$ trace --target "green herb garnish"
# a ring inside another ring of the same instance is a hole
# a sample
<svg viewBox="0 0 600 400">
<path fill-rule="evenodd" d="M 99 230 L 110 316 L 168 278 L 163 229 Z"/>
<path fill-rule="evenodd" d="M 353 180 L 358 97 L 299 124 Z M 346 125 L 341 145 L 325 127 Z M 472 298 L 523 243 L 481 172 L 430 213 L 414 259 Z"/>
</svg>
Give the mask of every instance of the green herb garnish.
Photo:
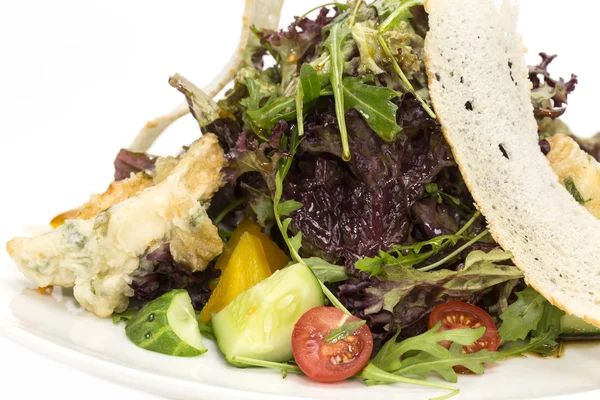
<svg viewBox="0 0 600 400">
<path fill-rule="evenodd" d="M 592 199 L 589 199 L 585 200 L 577 188 L 575 184 L 573 179 L 570 177 L 568 177 L 564 179 L 564 183 L 565 187 L 574 198 L 579 204 L 583 205 L 591 200 Z"/>
<path fill-rule="evenodd" d="M 336 328 L 327 334 L 324 339 L 327 344 L 335 343 L 346 338 L 346 337 L 351 335 L 364 325 L 366 324 L 366 320 L 360 320 L 358 321 L 346 322 L 337 328 Z"/>
</svg>

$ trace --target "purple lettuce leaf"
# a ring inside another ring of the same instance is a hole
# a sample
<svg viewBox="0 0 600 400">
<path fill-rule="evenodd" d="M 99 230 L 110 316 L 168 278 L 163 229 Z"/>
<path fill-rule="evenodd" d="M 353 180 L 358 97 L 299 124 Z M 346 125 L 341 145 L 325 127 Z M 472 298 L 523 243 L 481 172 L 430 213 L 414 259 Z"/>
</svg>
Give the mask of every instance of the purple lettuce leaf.
<svg viewBox="0 0 600 400">
<path fill-rule="evenodd" d="M 156 156 L 151 156 L 145 153 L 136 153 L 122 148 L 115 159 L 114 164 L 115 171 L 114 176 L 114 180 L 117 181 L 125 179 L 130 177 L 131 173 L 135 173 L 146 170 L 151 170 L 155 167 Z"/>
<path fill-rule="evenodd" d="M 407 242 L 414 225 L 412 211 L 413 205 L 423 194 L 425 185 L 433 181 L 437 174 L 444 169 L 454 166 L 450 150 L 443 139 L 438 124 L 427 116 L 417 101 L 409 94 L 398 100 L 398 124 L 405 129 L 396 142 L 390 145 L 379 138 L 357 112 L 350 110 L 346 114 L 352 159 L 349 163 L 342 162 L 340 139 L 333 106 L 330 101 L 309 116 L 304 140 L 297 155 L 295 164 L 284 183 L 284 197 L 301 202 L 305 206 L 292 215 L 292 227 L 303 233 L 303 243 L 307 244 L 304 255 L 316 255 L 328 254 L 330 259 L 344 262 L 350 268 L 358 258 L 375 255 L 380 249 L 387 250 L 393 245 Z M 307 247 L 318 254 L 306 254 Z"/>
<path fill-rule="evenodd" d="M 158 297 L 174 289 L 186 289 L 190 295 L 194 309 L 201 310 L 208 300 L 211 293 L 209 286 L 210 281 L 218 277 L 221 271 L 213 269 L 210 265 L 206 270 L 199 272 L 192 272 L 186 265 L 176 262 L 171 255 L 169 243 L 161 246 L 146 256 L 146 260 L 153 263 L 154 267 L 153 271 L 142 277 L 135 278 L 130 285 L 134 292 L 132 299 L 132 307 L 141 305 Z"/>
<path fill-rule="evenodd" d="M 330 23 L 336 16 L 337 12 L 332 16 L 328 16 L 330 10 L 324 7 L 320 11 L 317 17 L 313 20 L 307 17 L 300 19 L 296 17 L 294 22 L 287 28 L 279 31 L 271 32 L 260 32 L 261 42 L 271 51 L 275 53 L 278 59 L 278 64 L 280 68 L 281 81 L 281 85 L 284 89 L 297 73 L 302 63 L 311 61 L 317 54 L 323 40 L 322 32 L 324 27 Z"/>
</svg>

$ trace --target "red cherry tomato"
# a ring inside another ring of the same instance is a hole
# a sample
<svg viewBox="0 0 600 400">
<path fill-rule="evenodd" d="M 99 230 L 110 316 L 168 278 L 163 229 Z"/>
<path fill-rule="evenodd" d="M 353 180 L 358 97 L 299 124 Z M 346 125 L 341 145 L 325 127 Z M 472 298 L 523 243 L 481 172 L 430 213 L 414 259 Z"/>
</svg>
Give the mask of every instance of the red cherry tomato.
<svg viewBox="0 0 600 400">
<path fill-rule="evenodd" d="M 467 346 L 463 346 L 463 351 L 468 354 L 486 349 L 492 352 L 497 350 L 500 340 L 496 326 L 490 315 L 484 310 L 471 304 L 462 302 L 452 301 L 440 305 L 435 308 L 431 314 L 428 323 L 429 329 L 433 328 L 438 322 L 442 322 L 439 331 L 443 331 L 453 329 L 478 328 L 482 326 L 486 328 L 485 332 L 481 338 L 471 345 Z M 461 373 L 470 373 L 470 370 L 462 366 L 455 366 L 455 371 Z M 448 341 L 444 341 L 439 343 L 449 349 L 452 342 Z"/>
<path fill-rule="evenodd" d="M 373 349 L 373 342 L 372 335 L 368 326 L 364 325 L 353 333 L 345 338 L 333 343 L 326 343 L 325 338 L 330 332 L 347 322 L 357 321 L 360 319 L 353 316 L 349 317 L 341 311 L 333 307 L 319 306 L 306 312 L 295 325 L 292 336 L 292 344 L 293 354 L 297 364 L 307 376 L 316 381 L 329 383 L 341 381 L 351 377 L 363 369 L 368 362 Z"/>
</svg>

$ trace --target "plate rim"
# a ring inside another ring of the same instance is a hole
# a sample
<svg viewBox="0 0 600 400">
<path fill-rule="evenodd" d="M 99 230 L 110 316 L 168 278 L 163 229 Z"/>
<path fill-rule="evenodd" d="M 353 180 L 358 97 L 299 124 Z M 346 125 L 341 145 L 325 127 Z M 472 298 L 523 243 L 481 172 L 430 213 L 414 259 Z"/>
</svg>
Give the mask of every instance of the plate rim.
<svg viewBox="0 0 600 400">
<path fill-rule="evenodd" d="M 194 391 L 200 399 L 212 400 L 216 398 L 224 400 L 232 399 L 267 400 L 314 400 L 314 397 L 296 397 L 222 387 L 201 381 L 191 381 L 163 375 L 121 365 L 57 344 L 22 329 L 9 322 L 0 320 L 0 335 L 21 346 L 31 350 L 42 356 L 71 367 L 76 368 L 85 373 L 137 390 L 174 399 L 184 398 L 184 396 L 178 396 L 178 393 Z M 535 397 L 523 398 L 523 400 L 559 400 L 600 398 L 600 388 L 572 393 L 549 397 Z M 400 394 L 402 389 L 398 387 Z"/>
</svg>

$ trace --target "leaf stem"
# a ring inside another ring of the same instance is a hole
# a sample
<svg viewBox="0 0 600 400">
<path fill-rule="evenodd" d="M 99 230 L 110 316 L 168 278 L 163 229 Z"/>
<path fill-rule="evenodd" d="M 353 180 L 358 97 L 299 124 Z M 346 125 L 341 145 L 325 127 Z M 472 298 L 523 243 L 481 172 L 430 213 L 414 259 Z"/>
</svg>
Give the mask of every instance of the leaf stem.
<svg viewBox="0 0 600 400">
<path fill-rule="evenodd" d="M 341 31 L 343 22 L 333 24 L 328 41 L 330 41 L 329 50 L 331 59 L 330 74 L 330 82 L 332 86 L 335 102 L 335 108 L 340 134 L 342 149 L 342 160 L 349 161 L 351 157 L 349 145 L 348 135 L 345 118 L 345 113 L 342 78 L 343 72 L 344 61 L 341 49 L 341 43 L 349 33 L 349 29 L 344 32 Z"/>
<path fill-rule="evenodd" d="M 277 54 L 273 49 L 268 42 L 263 45 L 264 47 L 271 56 L 272 57 L 276 60 L 278 59 L 278 55 Z M 258 39 L 260 43 L 261 37 L 260 32 L 256 26 L 253 25 L 249 27 L 251 31 Z"/>
<path fill-rule="evenodd" d="M 355 0 L 355 4 L 353 10 L 350 21 L 350 26 L 354 25 L 356 18 L 357 13 L 359 8 L 362 1 L 363 0 Z"/>
<path fill-rule="evenodd" d="M 224 217 L 236 208 L 244 203 L 244 199 L 239 199 L 231 203 L 221 211 L 221 213 L 213 220 L 213 224 L 216 226 L 217 225 L 221 222 Z"/>
<path fill-rule="evenodd" d="M 481 214 L 481 212 L 480 211 L 476 211 L 468 222 L 458 231 L 457 231 L 456 235 L 460 235 L 467 231 L 470 226 L 474 223 Z"/>
<path fill-rule="evenodd" d="M 337 2 L 329 2 L 331 3 L 327 3 L 314 7 L 311 9 L 307 11 L 299 17 L 298 16 L 298 21 L 300 21 L 305 18 L 311 13 L 322 8 L 330 6 L 340 4 Z"/>
<path fill-rule="evenodd" d="M 393 67 L 396 72 L 405 86 L 414 96 L 420 103 L 423 108 L 432 119 L 436 119 L 436 115 L 433 111 L 415 90 L 400 67 L 397 61 L 393 56 L 386 42 L 381 33 L 377 34 L 377 38 L 383 50 L 386 55 L 392 62 Z"/>
<path fill-rule="evenodd" d="M 434 269 L 448 262 L 458 255 L 467 248 L 473 244 L 477 242 L 487 235 L 490 232 L 486 229 L 469 241 L 462 246 L 458 248 L 448 255 L 440 260 L 434 263 L 424 267 L 418 269 L 419 271 L 426 272 Z"/>
<path fill-rule="evenodd" d="M 323 292 L 333 306 L 337 308 L 343 312 L 347 315 L 352 315 L 345 307 L 335 296 L 323 282 L 317 278 L 321 286 L 321 288 Z"/>
<path fill-rule="evenodd" d="M 302 83 L 300 79 L 297 84 L 296 90 L 295 101 L 296 109 L 297 125 L 299 136 L 304 136 L 304 117 L 303 112 L 304 93 Z"/>
<path fill-rule="evenodd" d="M 302 370 L 297 366 L 285 363 L 281 363 L 261 360 L 239 356 L 234 356 L 231 360 L 235 363 L 244 364 L 250 366 L 269 368 L 284 370 L 287 372 L 293 372 L 302 373 Z"/>
<path fill-rule="evenodd" d="M 459 393 L 459 389 L 452 386 L 438 383 L 398 376 L 384 371 L 370 363 L 361 374 L 361 378 L 383 383 L 404 383 L 427 387 L 433 387 L 452 391 L 448 394 L 440 397 L 433 398 L 430 400 L 440 400 L 447 399 Z"/>
<path fill-rule="evenodd" d="M 409 0 L 395 9 L 380 25 L 378 29 L 379 33 L 383 33 L 389 30 L 393 26 L 397 24 L 398 20 L 402 15 L 402 13 L 406 11 L 412 7 L 419 5 L 424 5 L 424 0 Z"/>
</svg>

